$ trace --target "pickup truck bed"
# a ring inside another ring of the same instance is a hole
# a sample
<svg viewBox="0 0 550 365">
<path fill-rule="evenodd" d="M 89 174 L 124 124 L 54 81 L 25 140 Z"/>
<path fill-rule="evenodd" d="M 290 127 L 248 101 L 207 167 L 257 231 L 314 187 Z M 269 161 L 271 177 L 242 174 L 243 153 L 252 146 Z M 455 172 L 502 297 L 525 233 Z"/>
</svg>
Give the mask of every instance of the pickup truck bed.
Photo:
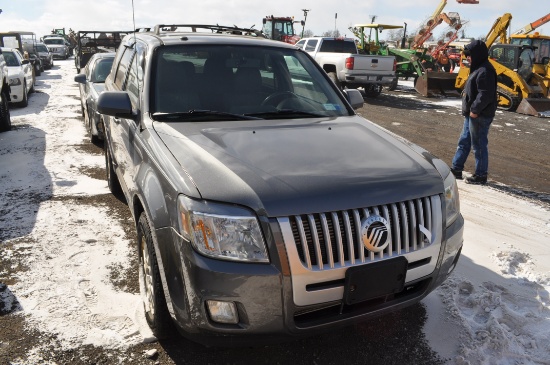
<svg viewBox="0 0 550 365">
<path fill-rule="evenodd" d="M 346 88 L 356 88 L 360 87 L 364 88 L 366 96 L 374 97 L 380 94 L 383 86 L 389 86 L 395 78 L 395 56 L 365 55 L 359 54 L 356 47 L 354 40 L 349 38 L 323 38 L 306 38 L 301 40 L 296 44 L 301 47 L 312 56 L 315 60 L 327 73 L 332 80 L 340 89 Z"/>
</svg>

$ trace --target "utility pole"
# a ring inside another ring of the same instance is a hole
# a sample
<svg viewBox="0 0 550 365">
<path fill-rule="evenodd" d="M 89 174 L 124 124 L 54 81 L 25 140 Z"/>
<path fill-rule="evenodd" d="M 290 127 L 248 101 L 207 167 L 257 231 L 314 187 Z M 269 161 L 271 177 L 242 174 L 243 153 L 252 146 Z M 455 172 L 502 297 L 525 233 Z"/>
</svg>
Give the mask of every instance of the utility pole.
<svg viewBox="0 0 550 365">
<path fill-rule="evenodd" d="M 405 21 L 404 23 L 404 27 L 403 36 L 401 42 L 401 48 L 403 49 L 405 48 L 406 40 L 407 23 Z"/>
<path fill-rule="evenodd" d="M 369 35 L 368 43 L 369 42 L 370 44 L 371 40 L 372 28 L 370 28 Z M 375 23 L 374 22 L 377 17 L 378 16 L 374 15 L 372 17 L 371 23 Z"/>
<path fill-rule="evenodd" d="M 302 9 L 302 10 L 304 14 L 304 21 L 302 25 L 303 25 L 302 33 L 301 34 L 301 38 L 303 38 L 304 34 L 305 26 L 307 18 L 307 16 L 308 12 L 312 9 Z"/>
<path fill-rule="evenodd" d="M 337 37 L 338 36 L 337 31 L 337 24 L 336 26 L 337 18 L 337 13 L 335 13 L 335 18 L 334 33 L 334 37 Z"/>
</svg>

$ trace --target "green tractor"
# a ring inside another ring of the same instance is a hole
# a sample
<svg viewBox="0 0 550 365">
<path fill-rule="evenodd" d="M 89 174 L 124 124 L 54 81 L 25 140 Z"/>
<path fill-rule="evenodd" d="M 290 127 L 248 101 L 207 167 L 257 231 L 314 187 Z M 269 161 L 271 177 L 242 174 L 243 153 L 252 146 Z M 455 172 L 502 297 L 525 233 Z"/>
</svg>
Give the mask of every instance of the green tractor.
<svg viewBox="0 0 550 365">
<path fill-rule="evenodd" d="M 413 78 L 416 90 L 425 97 L 437 92 L 444 94 L 457 91 L 454 86 L 457 74 L 436 71 L 432 71 L 435 67 L 435 61 L 429 53 L 427 49 L 413 49 L 405 48 L 405 38 L 401 42 L 401 48 L 393 47 L 383 44 L 379 40 L 379 35 L 383 30 L 404 28 L 401 26 L 395 25 L 377 24 L 359 24 L 349 28 L 359 40 L 359 47 L 366 54 L 390 55 L 395 57 L 397 62 L 396 78 L 389 89 L 394 90 L 397 86 L 398 82 L 398 78 Z M 374 39 L 370 36 L 374 30 Z M 366 34 L 366 29 L 369 29 L 369 35 Z"/>
</svg>

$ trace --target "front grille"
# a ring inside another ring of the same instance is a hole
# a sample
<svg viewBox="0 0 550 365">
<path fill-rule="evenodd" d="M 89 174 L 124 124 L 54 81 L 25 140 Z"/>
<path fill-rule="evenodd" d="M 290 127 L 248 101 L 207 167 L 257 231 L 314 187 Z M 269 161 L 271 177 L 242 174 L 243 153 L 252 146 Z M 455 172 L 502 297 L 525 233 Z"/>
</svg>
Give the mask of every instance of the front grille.
<svg viewBox="0 0 550 365">
<path fill-rule="evenodd" d="M 323 213 L 292 216 L 289 219 L 294 239 L 300 260 L 305 267 L 311 270 L 327 270 L 339 267 L 354 266 L 419 250 L 426 247 L 431 243 L 419 228 L 420 224 L 432 233 L 432 201 L 435 197 L 426 197 L 418 199 L 402 202 L 365 208 Z M 391 243 L 381 252 L 375 253 L 367 250 L 362 242 L 361 223 L 363 219 L 373 215 L 382 216 L 388 223 Z"/>
</svg>

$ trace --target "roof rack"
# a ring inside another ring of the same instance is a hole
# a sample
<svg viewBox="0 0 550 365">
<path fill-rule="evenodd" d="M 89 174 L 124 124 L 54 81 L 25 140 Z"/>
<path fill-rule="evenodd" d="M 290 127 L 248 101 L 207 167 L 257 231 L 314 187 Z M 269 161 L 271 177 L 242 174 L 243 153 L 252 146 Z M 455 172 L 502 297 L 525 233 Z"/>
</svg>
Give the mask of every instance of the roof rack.
<svg viewBox="0 0 550 365">
<path fill-rule="evenodd" d="M 240 35 L 259 36 L 263 36 L 261 31 L 253 28 L 241 28 L 234 26 L 206 25 L 196 24 L 159 24 L 155 26 L 153 31 L 155 35 L 160 35 L 162 31 L 163 33 L 170 32 L 175 32 L 179 28 L 191 28 L 191 32 L 197 32 L 197 29 L 203 29 L 210 30 L 214 33 L 233 34 Z M 143 29 L 148 29 L 146 28 L 140 28 Z"/>
</svg>

